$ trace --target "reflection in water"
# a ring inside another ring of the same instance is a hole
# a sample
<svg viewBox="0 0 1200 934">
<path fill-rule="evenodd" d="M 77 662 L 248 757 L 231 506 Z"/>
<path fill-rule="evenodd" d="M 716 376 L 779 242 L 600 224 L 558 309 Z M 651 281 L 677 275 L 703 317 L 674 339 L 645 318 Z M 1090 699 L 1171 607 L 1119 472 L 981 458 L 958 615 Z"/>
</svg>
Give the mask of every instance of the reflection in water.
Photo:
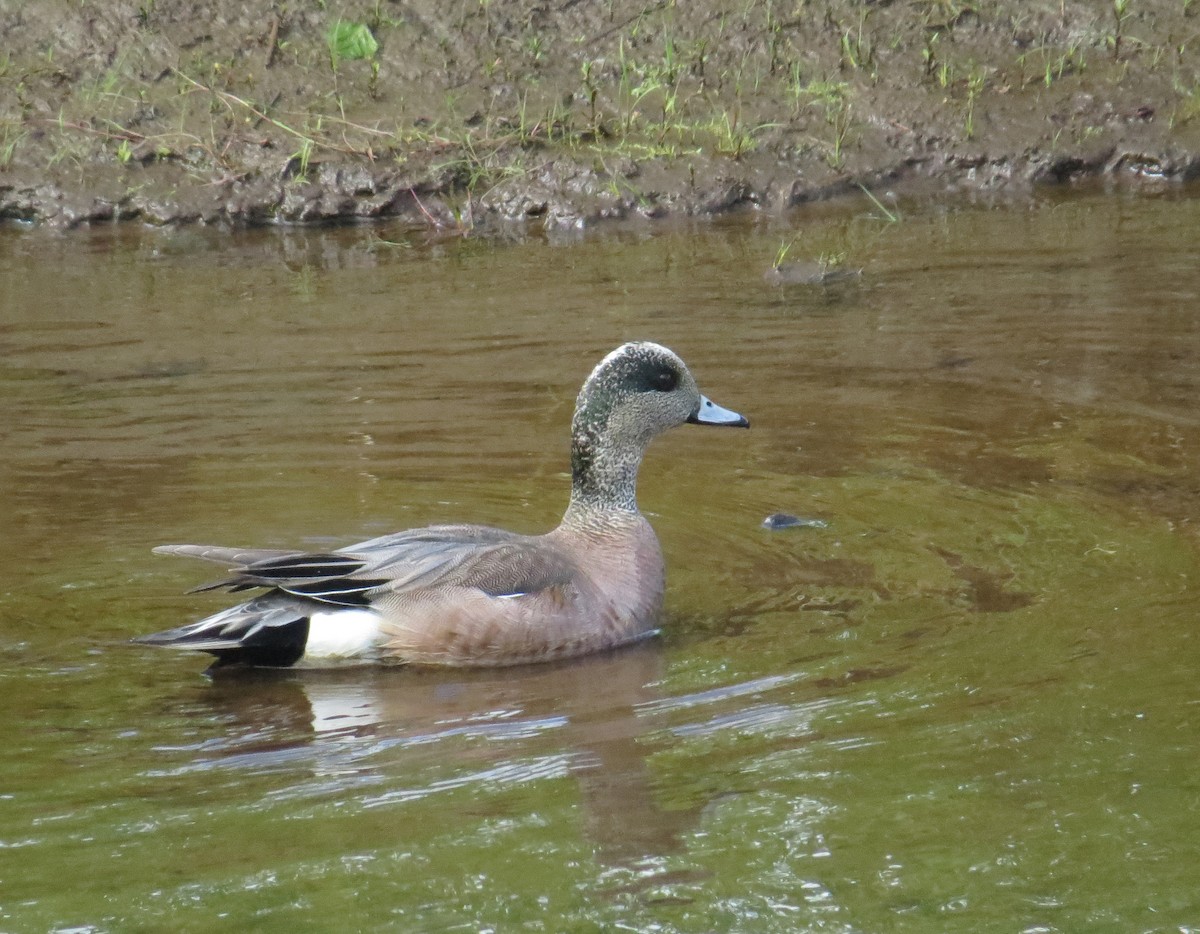
<svg viewBox="0 0 1200 934">
<path fill-rule="evenodd" d="M 192 697 L 228 718 L 236 739 L 187 767 L 200 770 L 217 767 L 257 770 L 307 765 L 314 780 L 275 791 L 279 797 L 313 797 L 351 793 L 363 808 L 385 807 L 468 786 L 495 787 L 571 775 L 581 788 L 587 832 L 606 860 L 623 861 L 672 850 L 682 829 L 695 821 L 695 809 L 666 811 L 656 803 L 653 776 L 647 760 L 656 747 L 651 735 L 661 728 L 656 705 L 662 673 L 662 648 L 649 644 L 562 664 L 479 671 L 411 671 L 245 672 L 219 677 Z M 454 766 L 455 774 L 420 787 L 391 787 L 388 764 L 407 757 L 406 772 L 415 758 L 436 758 L 441 770 Z"/>
</svg>

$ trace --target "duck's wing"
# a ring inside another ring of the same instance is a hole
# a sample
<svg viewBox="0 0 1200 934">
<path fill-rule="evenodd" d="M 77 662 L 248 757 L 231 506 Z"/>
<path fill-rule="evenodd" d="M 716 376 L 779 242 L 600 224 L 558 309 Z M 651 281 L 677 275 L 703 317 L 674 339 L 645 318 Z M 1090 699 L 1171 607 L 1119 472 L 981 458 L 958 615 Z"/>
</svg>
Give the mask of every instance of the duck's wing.
<svg viewBox="0 0 1200 934">
<path fill-rule="evenodd" d="M 381 589 L 393 594 L 455 586 L 473 588 L 495 597 L 534 593 L 569 582 L 579 569 L 558 549 L 548 544 L 545 538 L 528 536 L 488 527 L 460 525 L 456 526 L 438 526 L 408 531 L 373 540 L 347 550 L 367 561 L 362 573 L 385 578 Z"/>
<path fill-rule="evenodd" d="M 344 606 L 368 606 L 376 596 L 456 586 L 476 589 L 495 597 L 531 594 L 569 583 L 577 568 L 557 549 L 550 546 L 542 539 L 481 526 L 437 526 L 380 537 L 339 551 L 314 553 L 188 545 L 161 546 L 155 552 L 194 557 L 226 564 L 233 570 L 228 578 L 197 588 L 203 590 L 227 588 L 234 592 L 262 586 L 325 604 Z"/>
<path fill-rule="evenodd" d="M 153 549 L 153 553 L 197 558 L 228 566 L 243 566 L 256 562 L 298 554 L 296 550 L 282 550 L 180 544 L 158 546 Z"/>
<path fill-rule="evenodd" d="M 290 581 L 300 584 L 351 574 L 363 566 L 363 561 L 346 555 L 311 553 L 296 551 L 242 548 L 187 544 L 159 546 L 153 549 L 155 553 L 197 558 L 222 564 L 233 569 L 230 577 L 193 588 L 192 593 L 227 588 L 233 592 L 259 587 L 277 587 L 288 590 L 285 584 Z"/>
</svg>

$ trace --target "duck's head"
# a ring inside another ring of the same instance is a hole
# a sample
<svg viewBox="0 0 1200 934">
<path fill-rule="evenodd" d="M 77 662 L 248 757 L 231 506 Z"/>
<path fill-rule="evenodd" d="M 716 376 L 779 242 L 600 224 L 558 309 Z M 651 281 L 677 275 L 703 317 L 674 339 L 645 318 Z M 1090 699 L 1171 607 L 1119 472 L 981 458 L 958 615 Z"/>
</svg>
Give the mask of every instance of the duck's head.
<svg viewBox="0 0 1200 934">
<path fill-rule="evenodd" d="M 576 495 L 586 491 L 631 506 L 638 464 L 649 442 L 663 431 L 687 423 L 749 428 L 749 421 L 737 413 L 717 405 L 701 394 L 691 373 L 680 357 L 666 347 L 650 342 L 631 342 L 618 347 L 601 361 L 586 380 L 578 396 L 572 427 L 572 467 Z"/>
</svg>

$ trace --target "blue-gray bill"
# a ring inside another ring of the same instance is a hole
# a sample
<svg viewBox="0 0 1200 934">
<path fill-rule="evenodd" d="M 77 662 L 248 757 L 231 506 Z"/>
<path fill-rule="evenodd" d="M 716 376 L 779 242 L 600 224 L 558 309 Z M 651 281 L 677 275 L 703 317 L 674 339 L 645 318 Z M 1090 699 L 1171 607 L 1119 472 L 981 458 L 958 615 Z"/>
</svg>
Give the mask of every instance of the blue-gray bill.
<svg viewBox="0 0 1200 934">
<path fill-rule="evenodd" d="M 691 423 L 733 427 L 750 427 L 749 421 L 743 416 L 731 410 L 726 409 L 714 403 L 706 397 L 701 394 L 699 406 L 687 420 Z"/>
</svg>

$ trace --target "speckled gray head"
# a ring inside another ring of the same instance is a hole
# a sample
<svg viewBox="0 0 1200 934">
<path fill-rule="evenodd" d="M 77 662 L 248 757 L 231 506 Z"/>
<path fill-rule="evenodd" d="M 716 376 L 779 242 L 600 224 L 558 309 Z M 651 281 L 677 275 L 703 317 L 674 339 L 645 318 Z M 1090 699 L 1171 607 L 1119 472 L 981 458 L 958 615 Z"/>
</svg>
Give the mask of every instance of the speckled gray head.
<svg viewBox="0 0 1200 934">
<path fill-rule="evenodd" d="M 572 427 L 573 499 L 597 499 L 611 506 L 636 509 L 634 498 L 637 468 L 647 445 L 659 433 L 687 422 L 732 427 L 750 427 L 747 419 L 735 412 L 720 407 L 701 394 L 689 370 L 680 357 L 666 347 L 650 342 L 633 342 L 622 345 L 605 357 L 588 377 L 578 397 Z"/>
</svg>

